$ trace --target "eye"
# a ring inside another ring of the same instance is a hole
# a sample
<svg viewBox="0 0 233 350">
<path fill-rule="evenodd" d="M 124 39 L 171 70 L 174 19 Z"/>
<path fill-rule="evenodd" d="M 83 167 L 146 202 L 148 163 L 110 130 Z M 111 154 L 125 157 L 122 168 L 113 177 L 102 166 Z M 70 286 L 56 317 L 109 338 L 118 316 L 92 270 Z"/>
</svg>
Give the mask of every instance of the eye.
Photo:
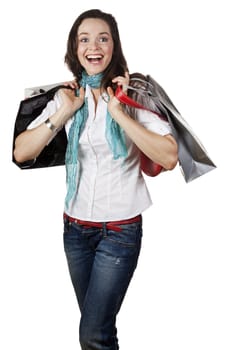
<svg viewBox="0 0 233 350">
<path fill-rule="evenodd" d="M 79 41 L 82 43 L 87 43 L 88 42 L 88 38 L 86 37 L 82 37 Z"/>
<path fill-rule="evenodd" d="M 108 37 L 100 37 L 99 40 L 101 43 L 105 43 L 108 42 Z"/>
</svg>

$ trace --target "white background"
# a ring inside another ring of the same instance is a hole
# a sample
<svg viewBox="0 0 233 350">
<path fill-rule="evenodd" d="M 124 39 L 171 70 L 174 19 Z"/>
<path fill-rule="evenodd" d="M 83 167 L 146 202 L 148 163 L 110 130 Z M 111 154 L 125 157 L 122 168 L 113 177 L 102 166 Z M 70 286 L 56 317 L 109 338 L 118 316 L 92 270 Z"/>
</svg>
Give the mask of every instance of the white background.
<svg viewBox="0 0 233 350">
<path fill-rule="evenodd" d="M 233 31 L 231 1 L 201 0 L 190 1 L 174 0 L 132 2 L 103 0 L 95 1 L 9 1 L 0 8 L 1 62 L 1 122 L 0 126 L 1 176 L 0 294 L 0 327 L 1 331 L 0 346 L 3 350 L 79 349 L 78 338 L 79 313 L 69 277 L 62 245 L 62 217 L 65 188 L 64 166 L 51 169 L 20 171 L 11 161 L 11 153 L 14 122 L 20 100 L 26 87 L 47 84 L 72 79 L 63 61 L 68 33 L 75 19 L 82 11 L 92 8 L 99 8 L 116 16 L 121 36 L 123 49 L 131 72 L 138 71 L 151 74 L 165 89 L 177 107 L 202 141 L 218 168 L 189 184 L 185 183 L 178 167 L 173 171 L 147 180 L 154 204 L 144 215 L 144 240 L 139 264 L 118 319 L 120 345 L 122 350 L 156 349 L 161 350 L 233 350 L 233 298 L 232 269 L 233 265 L 232 184 L 232 51 L 232 35 Z"/>
</svg>

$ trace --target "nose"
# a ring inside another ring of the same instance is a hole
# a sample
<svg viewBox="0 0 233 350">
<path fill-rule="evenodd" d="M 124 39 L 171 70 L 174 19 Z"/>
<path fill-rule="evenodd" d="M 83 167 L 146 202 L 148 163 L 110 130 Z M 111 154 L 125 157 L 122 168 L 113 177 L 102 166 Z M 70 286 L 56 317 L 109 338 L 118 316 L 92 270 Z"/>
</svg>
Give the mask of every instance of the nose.
<svg viewBox="0 0 233 350">
<path fill-rule="evenodd" d="M 94 50 L 98 49 L 99 45 L 98 46 L 98 41 L 97 40 L 93 40 L 89 42 L 89 49 Z"/>
</svg>

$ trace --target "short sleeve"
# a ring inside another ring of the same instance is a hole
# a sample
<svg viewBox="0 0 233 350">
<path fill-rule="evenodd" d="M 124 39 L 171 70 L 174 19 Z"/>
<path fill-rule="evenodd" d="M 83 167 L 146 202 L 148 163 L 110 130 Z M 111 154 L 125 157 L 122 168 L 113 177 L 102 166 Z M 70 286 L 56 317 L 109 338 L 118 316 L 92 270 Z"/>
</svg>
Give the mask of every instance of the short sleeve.
<svg viewBox="0 0 233 350">
<path fill-rule="evenodd" d="M 58 92 L 57 92 L 52 100 L 47 103 L 47 105 L 39 116 L 33 121 L 28 125 L 27 129 L 31 129 L 35 128 L 40 125 L 44 122 L 52 115 L 56 112 L 61 105 L 61 103 Z"/>
<path fill-rule="evenodd" d="M 172 134 L 172 130 L 170 124 L 166 121 L 161 119 L 155 114 L 149 111 L 145 110 L 138 110 L 137 113 L 137 118 L 138 122 L 144 126 L 147 129 L 163 136 L 168 134 Z"/>
</svg>

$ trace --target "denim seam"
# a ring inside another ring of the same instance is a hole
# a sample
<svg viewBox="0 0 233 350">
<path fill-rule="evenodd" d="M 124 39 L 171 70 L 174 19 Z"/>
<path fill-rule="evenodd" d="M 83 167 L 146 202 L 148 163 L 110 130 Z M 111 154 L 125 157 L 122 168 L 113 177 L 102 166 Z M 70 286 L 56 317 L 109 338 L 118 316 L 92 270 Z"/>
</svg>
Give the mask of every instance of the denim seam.
<svg viewBox="0 0 233 350">
<path fill-rule="evenodd" d="M 114 244 L 118 244 L 126 247 L 132 248 L 136 246 L 138 244 L 134 243 L 129 243 L 118 241 L 113 239 L 108 236 L 105 236 L 107 237 L 103 237 L 106 239 L 114 243 Z"/>
</svg>

